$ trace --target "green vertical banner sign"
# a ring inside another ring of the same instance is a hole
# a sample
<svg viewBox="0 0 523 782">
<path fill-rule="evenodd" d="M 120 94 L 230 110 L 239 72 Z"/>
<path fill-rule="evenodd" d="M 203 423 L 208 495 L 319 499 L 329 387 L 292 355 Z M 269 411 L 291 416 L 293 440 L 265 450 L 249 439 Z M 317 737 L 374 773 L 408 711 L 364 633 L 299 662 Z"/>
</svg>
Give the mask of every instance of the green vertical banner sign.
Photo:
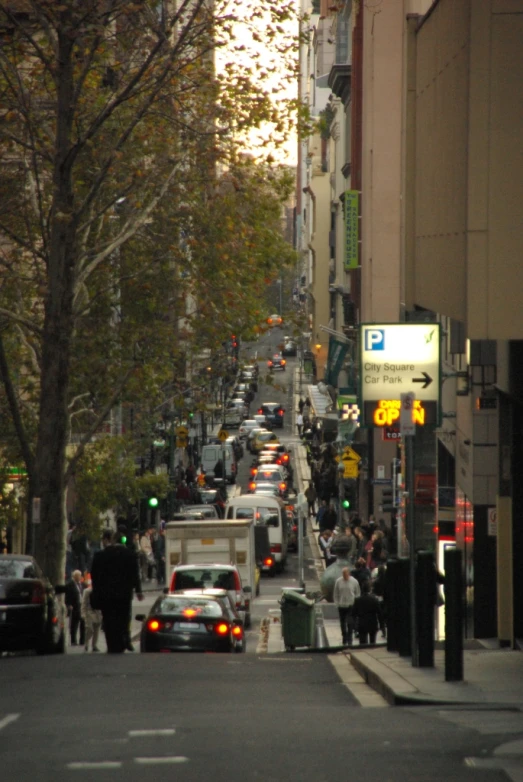
<svg viewBox="0 0 523 782">
<path fill-rule="evenodd" d="M 359 195 L 358 191 L 352 190 L 346 190 L 344 196 L 345 239 L 345 246 L 344 269 L 347 270 L 358 268 L 359 219 Z"/>
<path fill-rule="evenodd" d="M 328 359 L 325 374 L 325 383 L 336 387 L 339 373 L 341 370 L 349 345 L 340 341 L 330 337 L 329 342 Z"/>
</svg>

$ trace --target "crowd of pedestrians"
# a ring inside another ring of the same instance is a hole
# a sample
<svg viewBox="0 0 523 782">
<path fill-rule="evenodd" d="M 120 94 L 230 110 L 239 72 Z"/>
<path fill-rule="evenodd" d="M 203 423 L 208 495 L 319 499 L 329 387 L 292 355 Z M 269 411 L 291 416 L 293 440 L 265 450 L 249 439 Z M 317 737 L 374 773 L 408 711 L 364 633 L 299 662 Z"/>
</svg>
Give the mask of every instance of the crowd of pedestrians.
<svg viewBox="0 0 523 782">
<path fill-rule="evenodd" d="M 319 497 L 312 480 L 304 493 L 308 504 L 308 512 L 314 528 L 319 533 L 318 542 L 326 569 L 337 561 L 337 550 L 344 563 L 348 562 L 334 584 L 333 599 L 338 611 L 343 645 L 352 645 L 354 633 L 361 644 L 375 643 L 378 631 L 386 638 L 386 600 L 385 579 L 386 563 L 394 544 L 390 530 L 382 518 L 377 523 L 372 516 L 367 522 L 354 513 L 339 523 L 335 501 Z"/>
</svg>

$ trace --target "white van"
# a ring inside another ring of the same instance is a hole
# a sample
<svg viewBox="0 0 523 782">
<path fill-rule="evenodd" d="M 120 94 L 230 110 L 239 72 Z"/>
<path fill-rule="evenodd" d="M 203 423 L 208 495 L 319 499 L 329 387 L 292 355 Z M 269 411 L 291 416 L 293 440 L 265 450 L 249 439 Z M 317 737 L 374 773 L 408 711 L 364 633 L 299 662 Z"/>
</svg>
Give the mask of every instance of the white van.
<svg viewBox="0 0 523 782">
<path fill-rule="evenodd" d="M 272 566 L 264 564 L 262 569 L 273 573 L 284 569 L 287 555 L 288 539 L 288 525 L 284 502 L 278 498 L 266 496 L 246 494 L 228 499 L 226 504 L 225 517 L 228 520 L 254 519 L 256 525 L 265 525 L 268 529 L 271 554 L 274 561 Z"/>
<path fill-rule="evenodd" d="M 203 471 L 206 475 L 213 476 L 216 464 L 219 460 L 223 460 L 225 455 L 225 474 L 226 482 L 232 484 L 236 483 L 237 465 L 233 447 L 231 443 L 224 443 L 222 444 L 211 444 L 203 446 L 201 456 L 201 466 Z"/>
</svg>

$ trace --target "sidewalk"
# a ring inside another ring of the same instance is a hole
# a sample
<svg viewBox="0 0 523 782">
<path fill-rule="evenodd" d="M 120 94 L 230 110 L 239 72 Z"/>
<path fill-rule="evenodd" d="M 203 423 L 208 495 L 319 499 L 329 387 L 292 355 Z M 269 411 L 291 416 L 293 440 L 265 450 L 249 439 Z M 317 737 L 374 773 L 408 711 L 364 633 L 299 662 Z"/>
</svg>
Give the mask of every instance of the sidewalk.
<svg viewBox="0 0 523 782">
<path fill-rule="evenodd" d="M 343 655 L 367 683 L 391 705 L 473 705 L 486 708 L 502 707 L 523 710 L 523 653 L 517 650 L 499 649 L 495 640 L 473 640 L 464 642 L 463 661 L 463 681 L 445 682 L 445 651 L 439 647 L 434 651 L 434 668 L 421 668 L 412 666 L 410 657 L 400 657 L 398 653 L 388 651 L 384 640 L 376 646 L 358 650 L 357 646 L 341 650 L 341 634 L 334 606 L 322 603 L 323 609 L 323 630 L 317 634 L 325 651 L 330 647 L 336 656 Z M 305 483 L 311 478 L 304 447 L 297 442 L 294 446 L 298 491 L 303 491 Z M 268 653 L 280 653 L 284 651 L 279 617 L 273 611 L 269 625 Z M 307 525 L 308 535 L 320 575 L 324 567 L 317 543 L 317 536 L 309 519 Z M 299 395 L 295 393 L 294 397 L 296 410 Z M 295 414 L 293 410 L 293 428 Z"/>
</svg>

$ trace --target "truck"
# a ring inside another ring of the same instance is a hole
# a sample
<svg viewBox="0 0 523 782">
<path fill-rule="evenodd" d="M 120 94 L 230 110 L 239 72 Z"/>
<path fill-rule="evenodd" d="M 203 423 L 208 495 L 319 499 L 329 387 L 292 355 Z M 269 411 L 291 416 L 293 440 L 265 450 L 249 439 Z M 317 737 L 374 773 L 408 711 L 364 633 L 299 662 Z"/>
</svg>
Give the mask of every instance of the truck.
<svg viewBox="0 0 523 782">
<path fill-rule="evenodd" d="M 252 519 L 227 521 L 218 519 L 214 520 L 191 520 L 169 521 L 165 527 L 167 577 L 169 582 L 172 569 L 182 565 L 213 565 L 217 564 L 234 565 L 239 573 L 245 598 L 246 626 L 250 625 L 251 599 L 259 590 L 259 569 L 256 562 L 254 523 Z"/>
</svg>

